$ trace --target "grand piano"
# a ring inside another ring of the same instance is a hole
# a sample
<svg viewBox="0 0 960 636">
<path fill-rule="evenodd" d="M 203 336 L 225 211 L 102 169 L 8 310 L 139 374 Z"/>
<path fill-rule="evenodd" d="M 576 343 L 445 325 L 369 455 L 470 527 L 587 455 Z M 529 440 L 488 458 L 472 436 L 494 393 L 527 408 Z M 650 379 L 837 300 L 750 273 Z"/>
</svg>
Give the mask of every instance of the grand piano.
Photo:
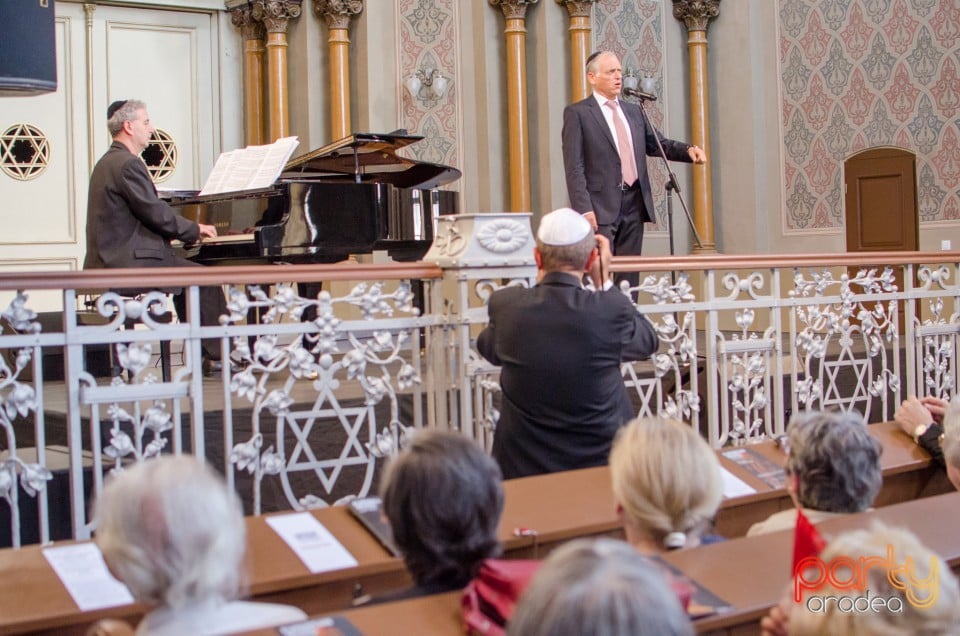
<svg viewBox="0 0 960 636">
<path fill-rule="evenodd" d="M 219 236 L 186 249 L 185 257 L 202 264 L 301 263 L 327 263 L 341 261 L 350 255 L 385 250 L 398 261 L 420 260 L 433 240 L 434 220 L 440 215 L 458 213 L 458 192 L 437 189 L 462 176 L 456 168 L 397 156 L 396 151 L 423 138 L 415 135 L 357 133 L 288 161 L 277 181 L 269 188 L 200 196 L 196 192 L 172 191 L 160 195 L 175 207 L 195 206 L 193 213 L 201 222 L 216 225 Z"/>
</svg>

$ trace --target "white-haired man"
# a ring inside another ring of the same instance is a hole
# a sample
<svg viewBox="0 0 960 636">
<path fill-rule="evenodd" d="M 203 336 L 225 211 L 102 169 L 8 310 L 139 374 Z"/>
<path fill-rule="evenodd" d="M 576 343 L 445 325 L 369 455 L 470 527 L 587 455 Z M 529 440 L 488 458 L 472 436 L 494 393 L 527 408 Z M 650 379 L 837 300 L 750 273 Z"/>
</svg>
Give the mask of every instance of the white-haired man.
<svg viewBox="0 0 960 636">
<path fill-rule="evenodd" d="M 609 272 L 610 243 L 603 235 L 595 235 L 587 219 L 570 208 L 562 208 L 544 216 L 538 229 L 535 256 L 539 272 L 537 285 L 532 288 L 508 287 L 493 293 L 488 304 L 489 324 L 478 337 L 477 349 L 490 362 L 501 366 L 502 405 L 492 450 L 505 479 L 606 464 L 616 430 L 636 415 L 622 380 L 620 363 L 648 358 L 659 346 L 655 329 L 623 293 L 613 288 L 605 273 Z M 585 289 L 580 282 L 586 270 L 598 291 Z"/>
</svg>

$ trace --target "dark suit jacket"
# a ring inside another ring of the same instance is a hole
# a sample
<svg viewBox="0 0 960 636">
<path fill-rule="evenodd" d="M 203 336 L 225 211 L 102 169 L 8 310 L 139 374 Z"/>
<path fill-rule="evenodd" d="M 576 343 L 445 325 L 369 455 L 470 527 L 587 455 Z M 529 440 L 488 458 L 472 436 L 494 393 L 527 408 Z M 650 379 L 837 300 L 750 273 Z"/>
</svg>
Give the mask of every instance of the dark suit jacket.
<svg viewBox="0 0 960 636">
<path fill-rule="evenodd" d="M 496 291 L 489 300 L 489 324 L 478 337 L 477 349 L 490 362 L 501 366 L 502 406 L 491 452 L 507 478 L 573 469 L 606 464 L 615 430 L 635 415 L 619 369 L 622 362 L 647 358 L 657 349 L 658 339 L 652 326 L 620 290 L 588 291 L 569 275 L 549 272 L 535 288 L 510 287 Z"/>
<path fill-rule="evenodd" d="M 160 200 L 143 162 L 120 142 L 115 142 L 95 166 L 89 185 L 87 216 L 87 250 L 84 265 L 84 269 L 99 268 L 153 267 L 192 265 L 189 261 L 176 256 L 168 242 L 174 238 L 189 243 L 199 239 L 199 225 L 176 214 L 168 204 Z"/>
<path fill-rule="evenodd" d="M 572 208 L 581 213 L 594 211 L 599 224 L 613 224 L 619 216 L 622 193 L 620 189 L 622 171 L 617 144 L 607 124 L 597 99 L 593 95 L 566 107 L 563 114 L 562 145 L 568 193 Z M 643 221 L 654 222 L 654 208 L 645 155 L 658 156 L 654 131 L 646 126 L 640 108 L 635 104 L 620 100 L 621 109 L 629 123 L 644 206 L 645 210 L 638 210 Z M 689 144 L 661 137 L 661 142 L 669 160 L 692 162 L 688 154 Z"/>
</svg>

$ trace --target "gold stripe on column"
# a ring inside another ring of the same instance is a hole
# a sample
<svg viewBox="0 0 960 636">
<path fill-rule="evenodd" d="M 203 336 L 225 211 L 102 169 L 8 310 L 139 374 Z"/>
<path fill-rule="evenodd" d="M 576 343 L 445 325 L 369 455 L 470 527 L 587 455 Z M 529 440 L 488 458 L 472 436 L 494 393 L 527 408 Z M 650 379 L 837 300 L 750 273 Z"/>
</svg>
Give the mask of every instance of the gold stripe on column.
<svg viewBox="0 0 960 636">
<path fill-rule="evenodd" d="M 301 0 L 256 0 L 252 6 L 254 18 L 262 22 L 266 28 L 267 86 L 269 114 L 267 143 L 289 134 L 289 103 L 287 57 L 287 40 L 286 33 L 289 20 L 299 17 Z"/>
<path fill-rule="evenodd" d="M 500 7 L 506 19 L 505 33 L 506 45 L 509 152 L 510 182 L 510 210 L 515 212 L 530 211 L 530 179 L 528 139 L 528 115 L 527 111 L 525 65 L 526 60 L 525 43 L 525 13 L 528 5 L 534 4 L 539 0 L 489 0 L 491 5 Z"/>
<path fill-rule="evenodd" d="M 684 22 L 688 30 L 689 82 L 691 105 L 691 142 L 703 148 L 709 162 L 711 158 L 709 131 L 709 117 L 707 84 L 707 43 L 706 32 L 709 21 L 719 14 L 719 0 L 674 0 L 673 13 L 675 18 Z M 712 205 L 712 188 L 706 164 L 692 166 L 693 194 L 692 201 L 694 224 L 702 242 L 702 248 L 695 248 L 696 252 L 716 252 Z"/>
<path fill-rule="evenodd" d="M 361 13 L 363 9 L 363 0 L 315 0 L 314 9 L 317 16 L 325 20 L 329 29 L 328 39 L 330 82 L 330 92 L 329 96 L 331 125 L 331 138 L 335 140 L 351 135 L 349 55 L 349 25 L 352 17 Z"/>
<path fill-rule="evenodd" d="M 240 28 L 244 43 L 243 60 L 244 110 L 244 121 L 245 141 L 247 145 L 259 145 L 264 143 L 263 108 L 263 78 L 264 32 L 263 24 L 254 19 L 250 2 L 245 0 L 227 5 L 233 25 Z"/>
<path fill-rule="evenodd" d="M 598 0 L 556 0 L 558 4 L 565 6 L 570 17 L 569 29 L 570 45 L 570 75 L 572 90 L 572 101 L 579 101 L 587 97 L 590 93 L 585 71 L 586 60 L 591 51 L 591 17 L 592 5 Z"/>
</svg>

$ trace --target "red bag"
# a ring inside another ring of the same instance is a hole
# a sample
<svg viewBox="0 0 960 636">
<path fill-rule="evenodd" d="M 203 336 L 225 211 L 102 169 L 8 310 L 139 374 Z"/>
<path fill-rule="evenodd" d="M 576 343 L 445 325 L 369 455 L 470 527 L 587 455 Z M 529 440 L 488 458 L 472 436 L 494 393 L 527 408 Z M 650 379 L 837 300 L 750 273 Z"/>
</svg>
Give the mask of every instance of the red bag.
<svg viewBox="0 0 960 636">
<path fill-rule="evenodd" d="M 481 636 L 502 636 L 507 622 L 512 615 L 521 595 L 540 566 L 542 561 L 532 560 L 514 560 L 488 559 L 483 562 L 477 575 L 465 588 L 461 601 L 464 630 L 466 634 Z"/>
</svg>

